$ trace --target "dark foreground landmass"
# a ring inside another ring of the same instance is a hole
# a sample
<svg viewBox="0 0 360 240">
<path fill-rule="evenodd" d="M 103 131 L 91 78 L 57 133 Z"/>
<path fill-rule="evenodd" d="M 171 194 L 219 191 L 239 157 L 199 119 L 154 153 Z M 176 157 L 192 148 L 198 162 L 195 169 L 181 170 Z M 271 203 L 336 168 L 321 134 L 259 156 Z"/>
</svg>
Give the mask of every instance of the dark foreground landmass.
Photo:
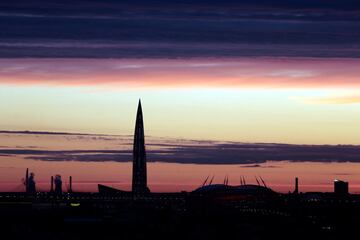
<svg viewBox="0 0 360 240">
<path fill-rule="evenodd" d="M 231 239 L 348 239 L 357 234 L 360 217 L 360 197 L 356 195 L 348 195 L 340 196 L 329 193 L 315 193 L 276 195 L 271 197 L 257 196 L 206 195 L 195 193 L 187 193 L 156 193 L 135 197 L 129 193 L 106 194 L 92 193 L 72 193 L 60 195 L 56 195 L 49 193 L 38 193 L 34 195 L 27 195 L 23 193 L 0 193 L 0 222 L 2 239 L 56 239 Z"/>
</svg>

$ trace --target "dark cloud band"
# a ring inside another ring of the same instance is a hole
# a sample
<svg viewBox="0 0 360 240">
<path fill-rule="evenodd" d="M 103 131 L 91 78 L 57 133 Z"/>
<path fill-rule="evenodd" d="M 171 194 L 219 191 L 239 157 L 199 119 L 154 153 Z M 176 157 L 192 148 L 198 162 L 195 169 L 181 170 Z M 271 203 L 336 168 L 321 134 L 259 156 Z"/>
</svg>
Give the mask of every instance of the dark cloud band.
<svg viewBox="0 0 360 240">
<path fill-rule="evenodd" d="M 76 1 L 70 5 L 59 1 L 19 1 L 15 4 L 4 2 L 0 3 L 0 57 L 30 57 L 138 58 L 180 58 L 203 57 L 276 56 L 296 57 L 359 57 L 360 27 L 360 4 L 356 1 L 347 0 L 343 1 L 290 1 L 250 1 L 211 1 L 172 1 L 168 3 L 161 1 L 136 1 L 136 3 L 128 1 Z"/>
<path fill-rule="evenodd" d="M 153 162 L 185 163 L 198 164 L 252 164 L 263 163 L 267 161 L 291 161 L 300 162 L 304 161 L 313 162 L 360 162 L 360 146 L 348 146 L 312 145 L 269 144 L 262 144 L 226 143 L 228 144 L 215 143 L 207 145 L 199 145 L 194 143 L 194 145 L 171 145 L 171 147 L 166 147 L 159 145 L 162 149 L 158 150 L 151 149 L 147 150 L 148 161 Z M 25 149 L 0 149 L 0 155 L 9 156 L 22 155 L 27 159 L 47 161 L 72 161 L 95 162 L 104 162 L 108 161 L 123 162 L 132 161 L 132 154 L 131 150 L 72 150 L 56 151 Z M 259 167 L 256 165 L 251 165 L 251 167 Z M 153 144 L 152 147 L 157 146 Z"/>
</svg>

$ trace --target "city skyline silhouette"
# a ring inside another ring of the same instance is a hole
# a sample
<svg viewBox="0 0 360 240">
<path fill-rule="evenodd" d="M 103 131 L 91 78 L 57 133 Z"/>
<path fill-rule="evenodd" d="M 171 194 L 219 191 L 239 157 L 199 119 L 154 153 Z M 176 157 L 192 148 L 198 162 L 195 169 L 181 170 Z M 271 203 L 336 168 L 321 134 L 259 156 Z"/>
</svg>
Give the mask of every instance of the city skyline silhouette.
<svg viewBox="0 0 360 240">
<path fill-rule="evenodd" d="M 241 0 L 130 0 L 19 0 L 15 1 L 1 0 L 0 5 L 0 236 L 5 239 L 53 240 L 130 239 L 281 239 L 356 239 L 360 215 L 360 67 L 360 4 L 358 0 Z"/>
</svg>

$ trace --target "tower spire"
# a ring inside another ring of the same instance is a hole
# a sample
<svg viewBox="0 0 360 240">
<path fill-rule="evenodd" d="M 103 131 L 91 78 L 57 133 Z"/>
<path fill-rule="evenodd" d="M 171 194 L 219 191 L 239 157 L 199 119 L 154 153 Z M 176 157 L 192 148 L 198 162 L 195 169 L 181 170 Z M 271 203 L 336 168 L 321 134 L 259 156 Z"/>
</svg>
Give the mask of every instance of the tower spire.
<svg viewBox="0 0 360 240">
<path fill-rule="evenodd" d="M 143 118 L 141 101 L 139 98 L 136 120 L 134 136 L 133 153 L 133 169 L 132 186 L 132 190 L 134 194 L 139 194 L 149 192 L 147 185 L 147 172 L 146 163 L 145 140 L 144 131 Z"/>
</svg>

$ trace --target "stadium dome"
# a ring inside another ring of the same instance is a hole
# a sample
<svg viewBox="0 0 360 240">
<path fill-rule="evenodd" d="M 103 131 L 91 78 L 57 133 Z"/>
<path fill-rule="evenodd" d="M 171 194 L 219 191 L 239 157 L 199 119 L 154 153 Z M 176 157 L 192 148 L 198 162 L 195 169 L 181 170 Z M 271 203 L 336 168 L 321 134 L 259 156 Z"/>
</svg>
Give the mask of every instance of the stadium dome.
<svg viewBox="0 0 360 240">
<path fill-rule="evenodd" d="M 193 193 L 211 195 L 246 195 L 259 196 L 268 195 L 266 196 L 272 195 L 276 195 L 276 192 L 275 192 L 271 189 L 267 187 L 259 185 L 245 184 L 246 185 L 233 186 L 222 184 L 213 184 L 209 185 L 205 185 L 193 191 Z"/>
</svg>

